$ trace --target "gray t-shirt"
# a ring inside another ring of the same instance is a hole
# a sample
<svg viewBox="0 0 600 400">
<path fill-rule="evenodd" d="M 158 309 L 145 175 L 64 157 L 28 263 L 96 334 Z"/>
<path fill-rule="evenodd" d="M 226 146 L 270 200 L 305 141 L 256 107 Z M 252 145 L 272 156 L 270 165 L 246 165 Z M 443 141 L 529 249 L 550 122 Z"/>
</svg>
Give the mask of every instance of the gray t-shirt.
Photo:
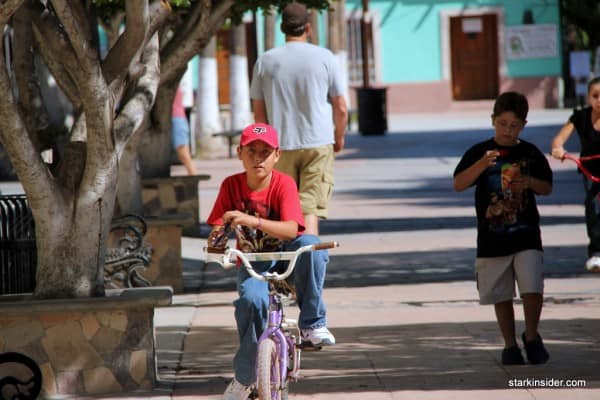
<svg viewBox="0 0 600 400">
<path fill-rule="evenodd" d="M 346 94 L 342 84 L 338 61 L 330 50 L 304 42 L 287 42 L 283 46 L 272 49 L 264 53 L 255 63 L 250 91 L 251 98 L 265 101 L 268 123 L 278 130 L 281 150 L 289 150 L 318 147 L 334 143 L 334 128 L 332 110 L 329 98 Z"/>
</svg>

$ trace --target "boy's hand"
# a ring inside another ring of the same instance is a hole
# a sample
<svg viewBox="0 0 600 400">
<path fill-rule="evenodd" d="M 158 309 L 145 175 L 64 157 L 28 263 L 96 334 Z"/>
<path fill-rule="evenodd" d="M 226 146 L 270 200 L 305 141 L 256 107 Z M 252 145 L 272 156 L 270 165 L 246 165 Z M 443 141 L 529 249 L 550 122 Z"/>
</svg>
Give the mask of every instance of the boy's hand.
<svg viewBox="0 0 600 400">
<path fill-rule="evenodd" d="M 513 193 L 520 193 L 527 189 L 530 189 L 531 185 L 532 178 L 528 176 L 522 175 L 510 181 L 510 188 Z"/>
<path fill-rule="evenodd" d="M 500 153 L 498 150 L 490 150 L 486 151 L 482 158 L 480 160 L 486 167 L 495 165 L 496 164 L 496 160 Z"/>
<path fill-rule="evenodd" d="M 235 228 L 238 226 L 245 226 L 254 229 L 258 223 L 258 218 L 237 210 L 232 211 L 227 211 L 222 217 L 224 222 L 230 223 L 233 228 Z"/>
</svg>

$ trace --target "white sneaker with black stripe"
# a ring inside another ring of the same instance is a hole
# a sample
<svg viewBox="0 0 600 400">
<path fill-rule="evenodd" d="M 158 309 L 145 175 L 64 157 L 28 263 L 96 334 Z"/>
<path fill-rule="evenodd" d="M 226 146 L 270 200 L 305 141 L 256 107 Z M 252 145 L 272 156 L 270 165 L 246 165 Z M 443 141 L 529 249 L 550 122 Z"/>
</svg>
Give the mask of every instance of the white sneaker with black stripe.
<svg viewBox="0 0 600 400">
<path fill-rule="evenodd" d="M 313 329 L 302 329 L 301 331 L 302 341 L 307 342 L 311 342 L 315 346 L 327 346 L 335 344 L 335 338 L 329 330 L 325 327 L 321 327 Z"/>
</svg>

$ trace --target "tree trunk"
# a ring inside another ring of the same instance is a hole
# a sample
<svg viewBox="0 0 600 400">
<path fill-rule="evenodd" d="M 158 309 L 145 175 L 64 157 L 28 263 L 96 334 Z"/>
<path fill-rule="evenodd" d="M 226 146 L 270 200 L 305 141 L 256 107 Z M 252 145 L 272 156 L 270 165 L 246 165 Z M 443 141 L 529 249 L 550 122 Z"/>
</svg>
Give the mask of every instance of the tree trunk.
<svg viewBox="0 0 600 400">
<path fill-rule="evenodd" d="M 312 32 L 309 38 L 309 42 L 318 46 L 319 44 L 319 12 L 315 9 L 311 10 L 311 24 Z"/>
<path fill-rule="evenodd" d="M 242 21 L 239 25 L 232 27 L 230 61 L 230 96 L 231 128 L 234 130 L 240 130 L 251 123 L 251 118 L 248 70 L 248 63 L 246 49 L 245 25 Z"/>
<path fill-rule="evenodd" d="M 275 47 L 275 30 L 276 12 L 274 7 L 271 7 L 268 11 L 268 13 L 264 15 L 264 51 L 267 51 Z"/>
<path fill-rule="evenodd" d="M 142 192 L 140 164 L 140 160 L 138 152 L 139 144 L 141 140 L 140 134 L 134 136 L 126 146 L 119 163 L 119 167 L 117 189 L 117 197 L 115 211 L 115 217 L 121 216 L 129 214 L 143 215 Z"/>
<path fill-rule="evenodd" d="M 347 43 L 347 28 L 345 10 L 345 0 L 340 0 L 331 3 L 328 17 L 329 31 L 330 29 L 329 36 L 330 40 L 329 47 L 332 52 L 337 56 L 340 67 L 342 83 L 345 88 L 348 88 L 349 83 Z M 349 94 L 347 90 L 345 98 L 347 104 L 350 104 Z"/>
<path fill-rule="evenodd" d="M 213 137 L 212 134 L 222 132 L 223 128 L 220 116 L 218 92 L 217 66 L 216 53 L 216 35 L 204 49 L 199 60 L 199 81 L 197 101 L 197 113 L 196 127 L 198 147 L 203 157 L 211 158 L 218 149 L 223 148 L 223 140 Z"/>
<path fill-rule="evenodd" d="M 97 178 L 105 183 L 98 185 L 96 192 L 84 193 L 74 193 L 61 197 L 66 198 L 63 204 L 55 204 L 53 209 L 43 208 L 33 210 L 36 223 L 37 267 L 35 297 L 40 298 L 62 298 L 100 296 L 104 294 L 104 261 L 108 236 L 113 213 L 116 188 L 117 160 L 106 160 L 111 166 Z"/>
<path fill-rule="evenodd" d="M 171 164 L 171 153 L 172 149 L 170 132 L 171 126 L 171 110 L 175 92 L 175 89 L 160 85 L 154 106 L 151 112 L 150 124 L 144 132 L 139 132 L 142 134 L 141 143 L 138 149 L 139 153 L 139 164 L 142 178 L 169 177 Z"/>
</svg>

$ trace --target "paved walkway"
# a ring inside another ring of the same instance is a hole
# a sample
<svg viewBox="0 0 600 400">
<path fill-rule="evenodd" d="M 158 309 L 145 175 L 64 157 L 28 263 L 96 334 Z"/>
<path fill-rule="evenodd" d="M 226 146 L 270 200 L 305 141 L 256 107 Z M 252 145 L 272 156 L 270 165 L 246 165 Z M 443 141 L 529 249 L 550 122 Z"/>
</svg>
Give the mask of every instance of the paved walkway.
<svg viewBox="0 0 600 400">
<path fill-rule="evenodd" d="M 546 365 L 505 367 L 500 362 L 501 341 L 491 306 L 479 306 L 472 276 L 475 236 L 472 191 L 453 193 L 451 176 L 459 157 L 468 146 L 491 135 L 489 117 L 478 112 L 389 116 L 390 134 L 374 137 L 349 134 L 346 150 L 336 159 L 336 186 L 329 220 L 322 224 L 323 239 L 336 239 L 343 245 L 332 252 L 325 295 L 330 326 L 339 343 L 318 353 L 303 353 L 303 379 L 291 386 L 290 399 L 302 400 L 437 399 L 600 399 L 600 274 L 586 273 L 582 267 L 585 257 L 585 239 L 581 190 L 574 166 L 551 161 L 555 174 L 555 193 L 539 199 L 546 256 L 546 299 L 540 327 L 552 359 Z M 98 397 L 104 399 L 219 399 L 232 374 L 231 359 L 237 342 L 231 302 L 235 299 L 233 272 L 203 266 L 203 238 L 184 238 L 186 294 L 175 296 L 173 306 L 156 310 L 159 386 L 150 393 Z M 213 175 L 210 181 L 200 183 L 201 218 L 206 219 L 222 178 L 240 169 L 239 161 L 226 158 L 226 149 L 213 160 L 197 160 L 198 170 Z M 551 138 L 569 114 L 568 110 L 533 111 L 523 137 L 547 152 Z M 521 304 L 517 304 L 518 332 L 523 331 Z M 287 309 L 293 316 L 294 306 Z"/>
<path fill-rule="evenodd" d="M 323 239 L 340 240 L 342 247 L 332 252 L 325 296 L 330 326 L 339 341 L 337 346 L 318 353 L 305 353 L 303 360 L 304 378 L 292 386 L 290 398 L 299 400 L 318 399 L 497 399 L 600 399 L 600 276 L 583 272 L 586 241 L 578 176 L 573 166 L 552 161 L 555 174 L 555 193 L 540 200 L 547 268 L 546 299 L 541 330 L 552 356 L 548 365 L 507 367 L 500 364 L 501 341 L 491 306 L 479 306 L 472 276 L 475 237 L 472 192 L 454 194 L 450 177 L 460 155 L 468 146 L 489 136 L 489 118 L 469 112 L 444 115 L 406 115 L 390 117 L 391 133 L 376 138 L 350 134 L 346 150 L 336 159 L 336 184 L 330 219 L 322 224 Z M 169 389 L 174 399 L 218 399 L 231 376 L 231 355 L 235 350 L 236 336 L 231 303 L 236 295 L 234 273 L 209 268 L 201 270 L 203 239 L 184 239 L 188 294 L 176 297 L 176 306 L 157 312 L 159 350 L 163 341 L 184 339 L 179 357 L 165 345 L 158 358 L 165 381 L 175 382 Z M 547 151 L 552 136 L 570 114 L 569 110 L 532 112 L 524 137 Z M 201 183 L 201 217 L 206 218 L 222 178 L 240 169 L 238 160 L 219 159 L 198 161 L 199 169 L 214 176 L 211 181 Z M 517 304 L 518 332 L 523 331 L 522 310 Z M 173 323 L 173 310 L 177 310 L 181 325 Z"/>
</svg>

